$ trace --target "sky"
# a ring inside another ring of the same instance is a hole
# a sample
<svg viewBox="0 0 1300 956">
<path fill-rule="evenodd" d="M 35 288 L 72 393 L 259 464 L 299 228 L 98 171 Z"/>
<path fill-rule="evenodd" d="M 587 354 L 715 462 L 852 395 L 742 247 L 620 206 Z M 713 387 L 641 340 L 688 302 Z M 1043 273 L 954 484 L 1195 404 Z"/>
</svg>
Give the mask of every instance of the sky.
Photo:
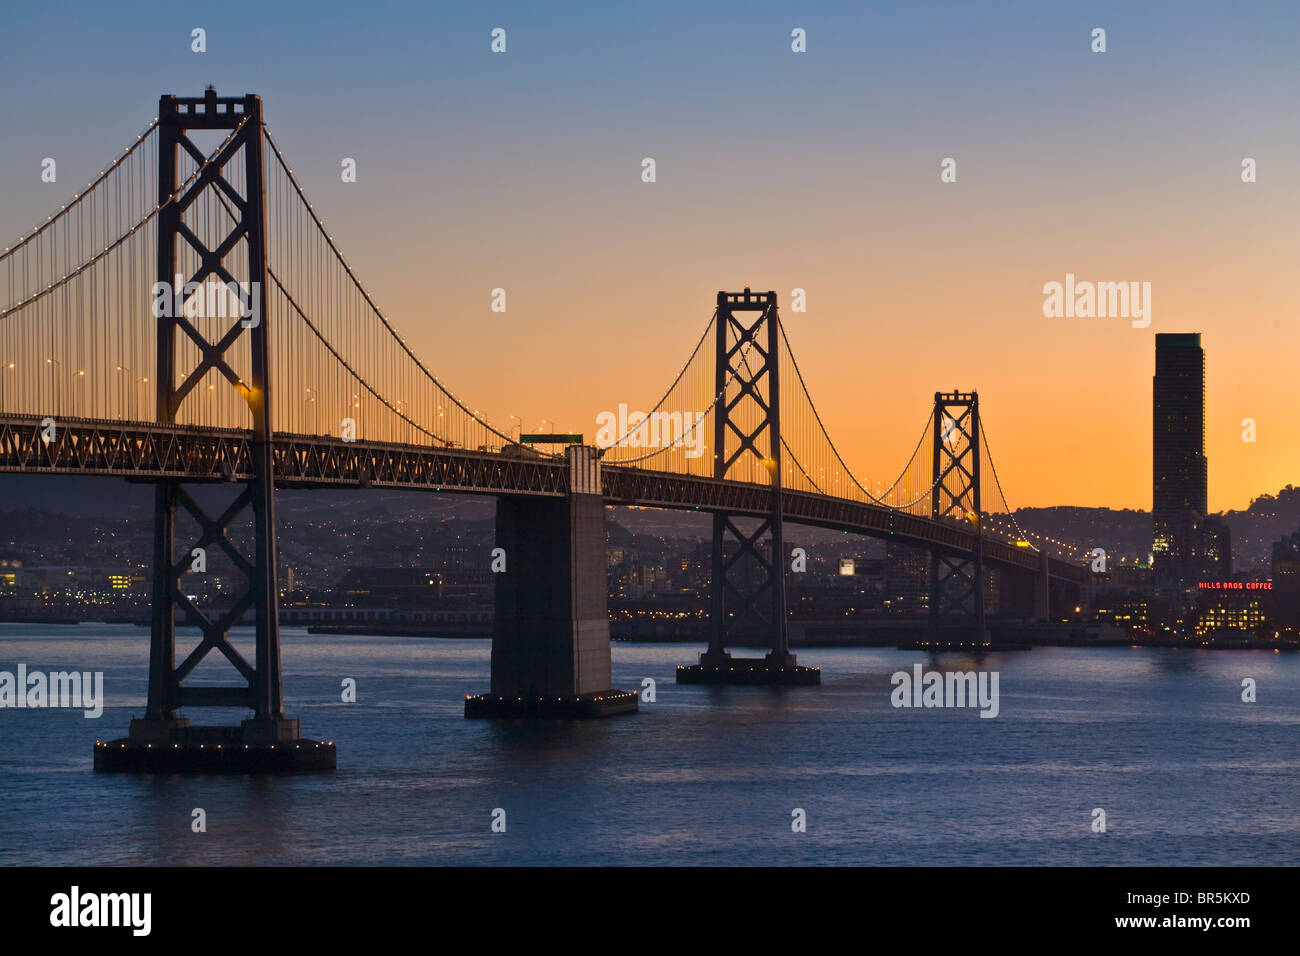
<svg viewBox="0 0 1300 956">
<path fill-rule="evenodd" d="M 1300 479 L 1300 442 L 1287 410 L 1300 356 L 1296 260 L 1300 235 L 1300 6 L 1272 3 L 400 3 L 222 4 L 218 21 L 205 4 L 8 4 L 1 17 L 0 234 L 17 239 L 103 168 L 155 116 L 159 94 L 261 94 L 267 123 L 351 266 L 428 367 L 495 423 L 513 416 L 592 434 L 600 411 L 653 405 L 705 329 L 718 289 L 806 290 L 807 312 L 781 311 L 796 355 L 829 432 L 858 474 L 894 476 L 909 454 L 937 390 L 976 390 L 1007 499 L 1014 506 L 1078 505 L 1150 508 L 1154 334 L 1200 331 L 1206 351 L 1210 510 L 1230 510 Z M 1044 285 L 1076 280 L 1151 283 L 1149 327 L 1121 318 L 1044 317 Z M 58 158 L 59 183 L 40 183 L 41 158 Z M 507 312 L 490 311 L 492 289 L 507 289 Z M 356 159 L 357 182 L 342 182 L 342 158 Z M 506 30 L 506 53 L 491 52 L 491 30 Z M 940 181 L 943 159 L 956 159 L 956 182 Z M 206 53 L 192 52 L 192 29 L 206 30 Z M 643 158 L 655 158 L 656 182 L 641 181 Z M 806 53 L 791 51 L 793 29 L 806 30 Z M 1257 181 L 1242 182 L 1243 158 L 1255 159 Z M 1091 51 L 1096 27 L 1106 30 L 1106 52 Z M 1254 419 L 1256 442 L 1242 441 L 1245 418 Z"/>
</svg>

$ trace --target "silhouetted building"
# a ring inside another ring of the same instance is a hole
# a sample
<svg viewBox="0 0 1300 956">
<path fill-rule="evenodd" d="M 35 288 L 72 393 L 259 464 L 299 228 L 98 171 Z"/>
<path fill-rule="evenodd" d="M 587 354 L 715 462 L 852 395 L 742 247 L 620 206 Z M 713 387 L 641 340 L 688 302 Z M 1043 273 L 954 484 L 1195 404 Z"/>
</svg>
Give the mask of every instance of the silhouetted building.
<svg viewBox="0 0 1300 956">
<path fill-rule="evenodd" d="M 1207 514 L 1207 463 L 1204 450 L 1205 386 L 1204 354 L 1199 333 L 1156 335 L 1156 367 L 1153 382 L 1153 550 L 1158 601 L 1186 610 L 1192 605 L 1195 578 L 1199 576 L 1200 524 Z"/>
<path fill-rule="evenodd" d="M 1270 622 L 1282 628 L 1300 628 L 1300 530 L 1272 544 L 1272 578 Z"/>
<path fill-rule="evenodd" d="M 1092 576 L 1094 582 L 1089 588 L 1085 588 L 1084 599 L 1091 606 L 1098 621 L 1131 630 L 1144 631 L 1149 621 L 1152 589 L 1152 569 L 1145 565 L 1111 564 L 1106 572 Z"/>
<path fill-rule="evenodd" d="M 338 600 L 356 606 L 407 608 L 435 603 L 442 598 L 443 575 L 437 572 L 411 568 L 373 567 L 350 568 L 335 586 L 334 591 Z"/>
<path fill-rule="evenodd" d="M 887 543 L 883 579 L 884 606 L 890 614 L 917 615 L 928 612 L 931 562 L 929 552 L 925 550 L 896 544 L 891 541 Z"/>
<path fill-rule="evenodd" d="M 1232 575 L 1232 558 L 1231 533 L 1227 524 L 1220 518 L 1212 516 L 1202 521 L 1200 527 L 1201 532 L 1200 539 L 1201 577 L 1206 580 L 1229 580 Z"/>
</svg>

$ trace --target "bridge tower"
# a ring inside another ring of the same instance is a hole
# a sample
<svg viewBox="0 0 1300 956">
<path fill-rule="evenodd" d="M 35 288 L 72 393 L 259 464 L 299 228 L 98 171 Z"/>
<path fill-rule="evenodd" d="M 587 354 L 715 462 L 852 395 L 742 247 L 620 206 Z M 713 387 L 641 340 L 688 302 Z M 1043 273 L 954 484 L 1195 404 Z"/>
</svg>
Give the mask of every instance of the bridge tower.
<svg viewBox="0 0 1300 956">
<path fill-rule="evenodd" d="M 224 377 L 247 406 L 252 430 L 246 461 L 229 464 L 251 477 L 221 510 L 211 513 L 176 479 L 156 482 L 150 668 L 145 718 L 132 720 L 128 738 L 95 745 L 95 769 L 114 771 L 219 770 L 332 770 L 336 759 L 334 743 L 302 739 L 297 719 L 286 718 L 283 708 L 277 599 L 270 363 L 267 303 L 267 227 L 264 183 L 262 102 L 259 96 L 219 97 L 211 86 L 201 98 L 161 97 L 159 107 L 157 279 L 170 298 L 170 308 L 157 309 L 156 419 L 162 425 L 173 425 L 204 379 Z M 197 556 L 211 552 L 227 556 L 243 586 L 230 609 L 221 614 L 204 613 L 187 595 L 182 580 Z M 192 296 L 205 296 L 208 279 L 221 283 L 238 299 L 240 315 L 223 322 L 216 337 L 183 309 Z M 206 154 L 190 139 L 193 130 L 232 131 L 223 149 L 179 196 L 178 157 L 182 149 L 202 166 Z M 186 686 L 185 680 L 214 649 L 224 656 L 243 680 L 230 686 Z M 176 712 L 182 707 L 246 708 L 254 714 L 237 726 L 193 726 Z M 230 631 L 249 610 L 254 621 L 254 662 L 250 664 L 230 642 Z M 203 634 L 197 646 L 176 666 L 176 612 Z M 252 557 L 241 552 L 229 534 L 236 523 L 252 511 Z M 177 549 L 177 506 L 187 512 L 199 530 L 198 538 Z M 178 353 L 183 345 L 198 365 L 178 374 Z M 219 202 L 227 216 L 211 215 Z M 182 242 L 193 251 L 178 255 Z"/>
<path fill-rule="evenodd" d="M 789 649 L 784 578 L 785 560 L 783 529 L 779 354 L 780 332 L 776 292 L 754 293 L 747 286 L 742 293 L 717 292 L 715 383 L 719 398 L 714 410 L 714 478 L 753 481 L 751 470 L 756 461 L 771 481 L 766 515 L 750 531 L 742 528 L 731 514 L 714 513 L 713 532 L 709 648 L 694 666 L 678 666 L 677 681 L 683 683 L 752 683 L 819 684 L 820 669 L 799 666 Z M 764 659 L 732 658 L 725 648 L 730 645 L 770 648 Z"/>
<path fill-rule="evenodd" d="M 978 393 L 936 392 L 933 417 L 933 480 L 931 514 L 933 518 L 959 521 L 976 532 L 975 547 L 971 555 L 952 554 L 936 550 L 932 552 L 930 582 L 930 630 L 933 638 L 956 629 L 960 636 L 954 640 L 964 643 L 985 643 L 985 582 L 981 508 L 981 456 Z"/>
</svg>

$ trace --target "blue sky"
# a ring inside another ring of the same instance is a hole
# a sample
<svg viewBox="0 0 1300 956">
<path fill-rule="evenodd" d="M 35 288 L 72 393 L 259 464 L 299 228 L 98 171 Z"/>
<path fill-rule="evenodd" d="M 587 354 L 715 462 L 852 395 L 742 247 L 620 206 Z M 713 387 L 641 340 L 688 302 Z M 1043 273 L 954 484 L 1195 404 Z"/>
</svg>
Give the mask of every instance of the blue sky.
<svg viewBox="0 0 1300 956">
<path fill-rule="evenodd" d="M 293 3 L 226 3 L 217 22 L 200 3 L 10 4 L 0 34 L 6 81 L 0 101 L 0 234 L 17 238 L 97 173 L 154 115 L 159 93 L 261 93 L 269 125 L 350 261 L 438 373 L 492 416 L 587 422 L 599 411 L 657 396 L 698 335 L 719 287 L 808 288 L 810 317 L 791 331 L 837 434 L 887 461 L 905 455 L 934 388 L 977 387 L 1007 420 L 998 455 L 1029 478 L 1018 502 L 1149 506 L 1149 421 L 1152 335 L 1160 331 L 1204 331 L 1210 371 L 1211 507 L 1236 507 L 1297 477 L 1281 356 L 1300 354 L 1294 263 L 1300 207 L 1300 5 L 1276 3 Z M 1043 323 L 1040 287 L 1065 275 L 1154 282 L 1157 319 L 1147 331 Z M 609 369 L 609 306 L 632 290 L 654 289 L 652 301 L 621 303 L 619 335 L 650 329 L 661 339 L 634 369 Z M 1038 437 L 1090 380 L 1097 392 L 1079 438 L 1041 468 Z M 545 389 L 532 368 L 555 340 L 565 343 L 550 372 L 575 385 Z M 487 290 L 507 285 L 518 308 L 486 325 Z M 1261 421 L 1261 440 L 1244 459 L 1237 424 L 1247 414 Z M 1086 476 L 1103 449 L 1118 475 L 1104 491 Z M 1243 155 L 1259 159 L 1260 183 L 1243 188 L 1237 173 Z M 958 157 L 960 183 L 941 191 L 938 161 Z M 896 423 L 859 412 L 907 396 Z M 657 158 L 659 182 L 647 188 L 637 178 L 642 156 Z M 40 160 L 58 158 L 59 184 L 39 183 Z M 357 158 L 358 183 L 339 183 L 340 157 Z M 507 55 L 488 52 L 493 27 L 507 29 Z M 790 53 L 791 28 L 807 29 L 808 53 Z M 1107 53 L 1089 51 L 1092 28 L 1107 29 Z M 867 375 L 845 366 L 846 355 L 878 362 Z M 206 29 L 207 53 L 191 52 L 192 28 Z"/>
</svg>

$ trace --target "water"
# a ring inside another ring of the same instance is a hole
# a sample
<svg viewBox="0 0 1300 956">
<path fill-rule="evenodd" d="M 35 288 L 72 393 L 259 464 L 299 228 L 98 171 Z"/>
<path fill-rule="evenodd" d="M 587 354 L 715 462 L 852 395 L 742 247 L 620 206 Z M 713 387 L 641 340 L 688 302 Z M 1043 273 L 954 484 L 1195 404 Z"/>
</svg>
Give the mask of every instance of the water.
<svg viewBox="0 0 1300 956">
<path fill-rule="evenodd" d="M 927 658 L 916 652 L 875 649 L 803 650 L 799 662 L 823 666 L 821 688 L 708 688 L 673 684 L 674 665 L 695 660 L 695 646 L 614 644 L 615 687 L 634 688 L 647 676 L 657 680 L 657 700 L 635 715 L 598 721 L 501 722 L 464 720 L 463 696 L 488 689 L 489 642 L 316 636 L 286 628 L 283 639 L 286 706 L 307 735 L 338 742 L 338 772 L 297 777 L 129 776 L 92 773 L 92 742 L 122 735 L 145 704 L 148 632 L 135 627 L 0 625 L 0 670 L 102 670 L 108 706 L 96 721 L 69 710 L 0 709 L 0 864 L 1172 864 L 1300 864 L 1300 655 L 1258 651 L 1049 648 L 940 660 L 945 667 L 999 671 L 1000 716 L 981 720 L 976 710 L 893 709 L 889 676 Z M 1258 681 L 1258 703 L 1240 702 L 1243 677 Z M 340 682 L 357 679 L 358 703 L 342 704 Z M 490 832 L 492 810 L 506 809 L 507 833 Z M 1091 811 L 1106 810 L 1107 833 L 1090 832 Z M 191 810 L 206 810 L 207 833 L 191 832 Z M 807 833 L 791 832 L 791 810 L 806 810 Z"/>
</svg>

